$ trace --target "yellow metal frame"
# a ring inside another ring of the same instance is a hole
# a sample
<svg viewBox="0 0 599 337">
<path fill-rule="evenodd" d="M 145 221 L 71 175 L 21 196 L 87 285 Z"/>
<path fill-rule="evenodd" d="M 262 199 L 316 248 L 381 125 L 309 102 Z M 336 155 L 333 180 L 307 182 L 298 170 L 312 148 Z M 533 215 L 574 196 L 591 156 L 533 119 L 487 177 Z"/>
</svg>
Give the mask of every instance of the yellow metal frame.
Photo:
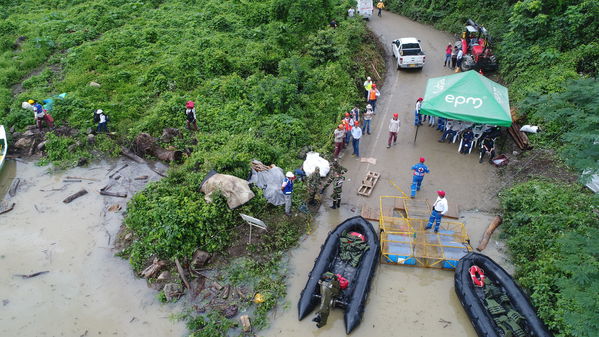
<svg viewBox="0 0 599 337">
<path fill-rule="evenodd" d="M 468 234 L 463 223 L 455 221 L 442 221 L 439 234 L 424 229 L 429 219 L 410 217 L 410 212 L 407 205 L 409 198 L 405 196 L 381 196 L 379 202 L 380 213 L 379 217 L 382 263 L 411 265 L 420 267 L 452 269 L 457 265 L 457 259 L 446 256 L 445 249 L 461 248 L 458 246 L 445 244 L 441 241 L 449 241 L 462 244 L 467 251 L 471 251 Z M 395 263 L 397 255 L 390 252 L 390 244 L 395 242 L 410 247 L 410 254 Z M 399 241 L 389 239 L 389 235 L 398 235 L 403 237 L 407 240 Z M 397 204 L 404 205 L 405 215 L 398 211 Z M 430 212 L 430 206 L 426 201 L 422 200 L 426 205 Z"/>
</svg>

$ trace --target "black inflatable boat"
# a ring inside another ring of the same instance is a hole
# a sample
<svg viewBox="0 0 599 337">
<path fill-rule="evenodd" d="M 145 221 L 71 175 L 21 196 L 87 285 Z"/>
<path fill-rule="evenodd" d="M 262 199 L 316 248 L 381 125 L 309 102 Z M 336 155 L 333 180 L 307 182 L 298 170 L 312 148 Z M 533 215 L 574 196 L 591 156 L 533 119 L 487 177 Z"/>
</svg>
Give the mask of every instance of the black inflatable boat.
<svg viewBox="0 0 599 337">
<path fill-rule="evenodd" d="M 487 256 L 472 252 L 461 258 L 455 271 L 455 288 L 457 295 L 479 336 L 484 337 L 502 337 L 510 334 L 515 337 L 527 336 L 536 337 L 547 337 L 552 336 L 537 315 L 527 296 L 506 271 Z"/>
<path fill-rule="evenodd" d="M 322 274 L 329 272 L 342 275 L 349 281 L 348 287 L 342 291 L 336 305 L 345 310 L 344 318 L 346 334 L 349 334 L 360 324 L 371 281 L 378 263 L 380 243 L 377 235 L 371 223 L 359 216 L 347 219 L 331 232 L 322 247 L 319 255 L 310 274 L 306 285 L 302 292 L 298 305 L 299 321 L 304 318 L 320 303 L 318 282 Z M 343 233 L 356 232 L 363 235 L 369 247 L 362 256 L 359 263 L 355 268 L 348 263 L 343 261 L 339 255 L 340 251 L 340 239 Z"/>
</svg>

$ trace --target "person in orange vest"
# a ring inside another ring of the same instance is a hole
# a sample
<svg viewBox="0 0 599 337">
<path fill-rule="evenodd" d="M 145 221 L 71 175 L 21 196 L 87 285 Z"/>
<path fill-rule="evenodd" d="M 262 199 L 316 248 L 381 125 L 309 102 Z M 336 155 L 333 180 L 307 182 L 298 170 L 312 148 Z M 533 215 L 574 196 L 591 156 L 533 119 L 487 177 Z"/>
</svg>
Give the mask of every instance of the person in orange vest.
<svg viewBox="0 0 599 337">
<path fill-rule="evenodd" d="M 378 89 L 377 88 L 376 84 L 372 84 L 372 87 L 370 91 L 369 90 L 368 105 L 369 103 L 372 107 L 373 113 L 376 114 L 376 104 L 377 100 L 380 95 L 380 93 Z"/>
<path fill-rule="evenodd" d="M 379 0 L 379 1 L 376 6 L 378 9 L 378 16 L 381 17 L 382 17 L 382 10 L 385 6 L 382 0 Z"/>
<path fill-rule="evenodd" d="M 346 135 L 345 136 L 344 144 L 347 145 L 349 144 L 351 133 L 354 123 L 353 119 L 349 113 L 345 113 L 345 118 L 342 120 L 342 124 L 344 124 L 345 130 Z"/>
</svg>

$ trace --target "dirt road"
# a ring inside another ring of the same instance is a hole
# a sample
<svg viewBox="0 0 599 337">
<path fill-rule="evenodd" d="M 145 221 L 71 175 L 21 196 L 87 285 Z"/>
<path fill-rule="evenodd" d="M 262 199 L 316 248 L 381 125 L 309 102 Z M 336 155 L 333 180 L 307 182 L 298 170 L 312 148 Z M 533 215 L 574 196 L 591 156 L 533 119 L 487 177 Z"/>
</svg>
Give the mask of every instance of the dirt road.
<svg viewBox="0 0 599 337">
<path fill-rule="evenodd" d="M 341 210 L 330 210 L 330 200 L 326 199 L 315 222 L 314 231 L 292 252 L 289 293 L 287 299 L 290 309 L 275 317 L 272 328 L 263 334 L 267 336 L 304 336 L 309 335 L 338 336 L 344 333 L 342 311 L 336 309 L 329 319 L 329 324 L 319 330 L 309 318 L 298 323 L 296 304 L 308 274 L 328 232 L 347 217 L 358 215 L 362 206 L 378 207 L 379 195 L 400 195 L 397 187 L 408 194 L 411 181 L 410 167 L 423 155 L 432 173 L 425 177 L 419 196 L 434 200 L 438 189 L 446 190 L 450 208 L 460 206 L 462 219 L 475 246 L 493 216 L 479 211 L 491 211 L 498 206 L 492 187 L 497 178 L 494 169 L 486 163 L 479 164 L 476 154 L 462 155 L 457 153 L 457 144 L 442 144 L 437 142 L 440 134 L 427 126 L 420 127 L 417 142 L 413 143 L 415 130 L 413 109 L 416 99 L 423 96 L 427 78 L 452 74 L 450 70 L 443 67 L 444 47 L 452 40 L 451 35 L 385 11 L 382 18 L 374 17 L 369 24 L 370 29 L 377 35 L 387 50 L 387 76 L 379 101 L 372 134 L 362 137 L 360 152 L 363 157 L 376 158 L 376 164 L 362 163 L 351 155 L 351 149 L 346 150 L 342 162 L 349 170 L 343 192 Z M 453 272 L 381 264 L 375 277 L 361 326 L 351 336 L 477 336 L 453 291 Z M 396 71 L 390 47 L 392 40 L 401 37 L 415 37 L 421 40 L 427 56 L 427 63 L 422 71 Z M 367 198 L 356 195 L 360 182 L 368 171 L 381 172 L 381 177 L 371 196 Z M 387 150 L 388 122 L 393 113 L 399 113 L 402 124 L 397 145 Z M 502 246 L 493 239 L 485 253 L 506 265 L 498 250 Z"/>
</svg>

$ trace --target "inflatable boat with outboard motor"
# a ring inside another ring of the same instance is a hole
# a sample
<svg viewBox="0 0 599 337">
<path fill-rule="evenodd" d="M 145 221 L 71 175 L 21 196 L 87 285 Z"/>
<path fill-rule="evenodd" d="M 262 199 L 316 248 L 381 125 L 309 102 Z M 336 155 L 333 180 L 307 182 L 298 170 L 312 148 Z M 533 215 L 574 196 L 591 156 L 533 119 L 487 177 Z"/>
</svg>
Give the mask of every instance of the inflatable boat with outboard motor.
<svg viewBox="0 0 599 337">
<path fill-rule="evenodd" d="M 359 216 L 355 216 L 346 220 L 330 233 L 324 244 L 311 272 L 306 285 L 302 292 L 298 305 L 299 321 L 306 317 L 321 301 L 319 282 L 324 274 L 337 275 L 342 283 L 341 289 L 334 302 L 334 307 L 339 307 L 345 310 L 344 319 L 346 334 L 350 333 L 358 326 L 361 321 L 372 278 L 377 267 L 380 250 L 380 245 L 378 237 L 371 223 Z M 360 247 L 365 248 L 358 255 L 354 254 L 356 250 L 350 251 L 346 247 L 347 241 L 352 241 L 353 236 Z"/>
</svg>

